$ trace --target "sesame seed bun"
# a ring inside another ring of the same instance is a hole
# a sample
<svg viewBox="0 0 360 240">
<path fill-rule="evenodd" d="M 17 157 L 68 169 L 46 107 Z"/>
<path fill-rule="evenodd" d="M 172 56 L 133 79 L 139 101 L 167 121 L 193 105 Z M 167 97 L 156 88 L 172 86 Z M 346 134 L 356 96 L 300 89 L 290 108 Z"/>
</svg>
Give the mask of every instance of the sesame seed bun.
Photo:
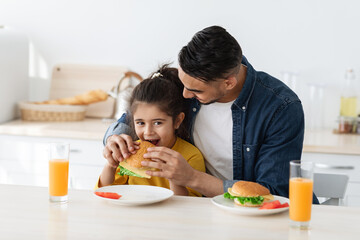
<svg viewBox="0 0 360 240">
<path fill-rule="evenodd" d="M 234 196 L 249 197 L 256 197 L 270 194 L 270 191 L 265 187 L 255 182 L 245 181 L 238 181 L 233 185 L 231 190 L 234 195 Z"/>
</svg>

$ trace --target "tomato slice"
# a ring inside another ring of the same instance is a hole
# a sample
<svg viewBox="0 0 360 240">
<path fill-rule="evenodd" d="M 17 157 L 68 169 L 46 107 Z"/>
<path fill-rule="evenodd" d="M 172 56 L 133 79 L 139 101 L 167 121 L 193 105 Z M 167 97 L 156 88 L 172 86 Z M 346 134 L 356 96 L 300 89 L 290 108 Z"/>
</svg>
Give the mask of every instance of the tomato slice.
<svg viewBox="0 0 360 240">
<path fill-rule="evenodd" d="M 123 195 L 116 194 L 118 193 L 108 192 L 95 192 L 95 194 L 101 197 L 103 197 L 113 199 L 118 199 Z"/>
<path fill-rule="evenodd" d="M 104 195 L 104 197 L 114 199 L 118 199 L 122 196 L 116 193 L 109 192 L 105 192 Z"/>
<path fill-rule="evenodd" d="M 104 192 L 95 192 L 96 195 L 102 197 L 104 197 Z"/>
<path fill-rule="evenodd" d="M 276 201 L 269 202 L 265 202 L 262 207 L 258 208 L 261 209 L 273 209 L 278 208 L 281 204 L 279 200 L 274 200 Z"/>
<path fill-rule="evenodd" d="M 287 202 L 282 204 L 277 208 L 279 208 L 289 207 L 289 205 Z"/>
</svg>

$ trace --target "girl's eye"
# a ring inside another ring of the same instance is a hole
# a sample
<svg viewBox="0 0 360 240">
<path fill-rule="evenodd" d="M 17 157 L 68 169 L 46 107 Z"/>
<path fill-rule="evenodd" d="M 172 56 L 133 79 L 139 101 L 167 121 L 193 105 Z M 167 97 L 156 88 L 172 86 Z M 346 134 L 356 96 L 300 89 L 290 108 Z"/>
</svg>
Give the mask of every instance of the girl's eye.
<svg viewBox="0 0 360 240">
<path fill-rule="evenodd" d="M 136 125 L 142 126 L 143 124 L 144 126 L 144 122 L 136 122 Z"/>
<path fill-rule="evenodd" d="M 153 125 L 161 125 L 163 123 L 158 121 L 153 123 L 155 124 Z"/>
</svg>

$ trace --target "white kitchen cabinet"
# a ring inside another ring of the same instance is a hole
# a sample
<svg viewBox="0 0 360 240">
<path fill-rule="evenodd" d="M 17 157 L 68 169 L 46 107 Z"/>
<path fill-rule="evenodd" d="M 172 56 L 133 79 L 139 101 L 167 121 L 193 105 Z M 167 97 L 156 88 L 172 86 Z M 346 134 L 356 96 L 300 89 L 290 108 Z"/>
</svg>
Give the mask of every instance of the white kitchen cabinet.
<svg viewBox="0 0 360 240">
<path fill-rule="evenodd" d="M 53 142 L 66 142 L 70 143 L 69 169 L 69 187 L 79 189 L 93 189 L 97 181 L 103 167 L 106 161 L 102 156 L 103 146 L 101 140 L 87 140 L 60 138 L 32 137 L 24 136 L 0 135 L 0 183 L 9 184 L 44 186 L 48 186 L 48 143 Z"/>
<path fill-rule="evenodd" d="M 349 182 L 346 191 L 345 197 L 343 200 L 343 204 L 347 206 L 360 206 L 360 155 L 344 154 L 334 154 L 316 153 L 304 152 L 302 156 L 302 161 L 310 161 L 314 162 L 315 166 L 314 172 L 325 173 L 330 173 L 345 174 L 349 176 Z"/>
</svg>

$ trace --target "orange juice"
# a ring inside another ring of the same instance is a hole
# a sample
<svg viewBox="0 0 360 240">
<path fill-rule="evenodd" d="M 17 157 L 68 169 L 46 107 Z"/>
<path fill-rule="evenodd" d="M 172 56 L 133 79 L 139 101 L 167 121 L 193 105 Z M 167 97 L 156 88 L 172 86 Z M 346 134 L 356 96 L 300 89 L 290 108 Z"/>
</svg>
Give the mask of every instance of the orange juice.
<svg viewBox="0 0 360 240">
<path fill-rule="evenodd" d="M 66 159 L 53 159 L 49 161 L 49 192 L 50 196 L 63 196 L 67 195 L 68 191 L 68 177 L 69 161 Z"/>
<path fill-rule="evenodd" d="M 290 199 L 290 204 L 289 215 L 291 220 L 305 222 L 310 221 L 311 217 L 311 212 L 313 192 L 313 180 L 304 178 L 291 178 L 290 181 L 289 193 Z"/>
</svg>

